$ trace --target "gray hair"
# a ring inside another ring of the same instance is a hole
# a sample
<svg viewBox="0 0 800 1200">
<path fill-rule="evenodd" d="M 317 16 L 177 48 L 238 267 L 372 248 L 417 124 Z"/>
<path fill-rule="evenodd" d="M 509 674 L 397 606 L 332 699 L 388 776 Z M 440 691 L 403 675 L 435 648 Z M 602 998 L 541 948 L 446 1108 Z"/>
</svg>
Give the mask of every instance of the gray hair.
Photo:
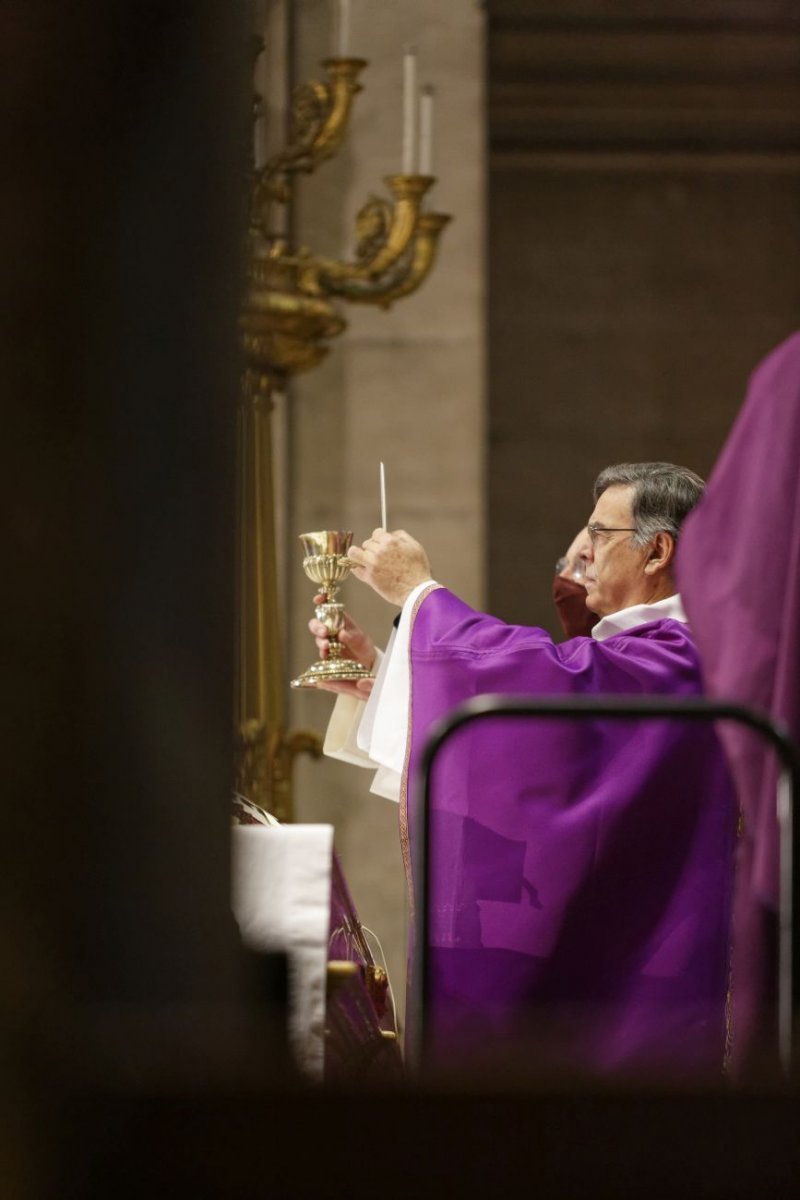
<svg viewBox="0 0 800 1200">
<path fill-rule="evenodd" d="M 632 512 L 636 532 L 632 540 L 635 544 L 644 545 L 660 532 L 668 532 L 676 541 L 683 520 L 700 499 L 704 488 L 704 480 L 693 471 L 670 463 L 657 462 L 653 463 L 623 463 L 608 467 L 599 474 L 594 485 L 594 502 L 608 487 L 633 485 Z"/>
</svg>

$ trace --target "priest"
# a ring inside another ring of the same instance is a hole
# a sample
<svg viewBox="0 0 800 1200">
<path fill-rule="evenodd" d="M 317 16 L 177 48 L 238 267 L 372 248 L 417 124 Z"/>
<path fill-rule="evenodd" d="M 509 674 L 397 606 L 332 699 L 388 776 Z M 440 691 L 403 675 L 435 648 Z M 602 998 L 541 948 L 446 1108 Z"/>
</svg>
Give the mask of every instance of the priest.
<svg viewBox="0 0 800 1200">
<path fill-rule="evenodd" d="M 491 1049 L 525 1051 L 557 1069 L 686 1077 L 722 1073 L 726 1050 L 726 1008 L 730 961 L 729 929 L 736 814 L 730 778 L 712 728 L 667 719 L 522 722 L 491 718 L 461 731 L 445 746 L 434 773 L 431 858 L 431 1044 L 439 1061 L 465 1062 Z M 353 739 L 337 714 L 327 749 L 380 767 L 378 789 L 399 797 L 401 838 L 409 877 L 416 801 L 408 787 L 431 725 L 462 701 L 484 692 L 547 696 L 696 696 L 702 692 L 700 664 L 674 582 L 673 567 L 681 524 L 702 493 L 702 482 L 693 472 L 664 462 L 610 466 L 597 478 L 588 530 L 586 605 L 599 619 L 590 634 L 556 644 L 542 629 L 514 626 L 475 611 L 435 580 L 424 548 L 406 532 L 378 530 L 350 555 L 354 574 L 402 612 Z M 344 641 L 363 662 L 376 654 L 367 636 L 351 624 Z"/>
</svg>

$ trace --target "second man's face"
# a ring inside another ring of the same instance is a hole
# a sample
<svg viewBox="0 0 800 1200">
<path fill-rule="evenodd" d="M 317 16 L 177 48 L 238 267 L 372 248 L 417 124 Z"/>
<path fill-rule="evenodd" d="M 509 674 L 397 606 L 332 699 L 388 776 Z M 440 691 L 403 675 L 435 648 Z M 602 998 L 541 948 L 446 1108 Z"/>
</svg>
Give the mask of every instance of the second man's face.
<svg viewBox="0 0 800 1200">
<path fill-rule="evenodd" d="M 643 567 L 647 557 L 647 547 L 633 545 L 632 485 L 615 485 L 601 494 L 588 523 L 594 528 L 584 584 L 587 591 L 586 607 L 600 616 L 605 616 L 644 601 L 646 593 Z"/>
</svg>

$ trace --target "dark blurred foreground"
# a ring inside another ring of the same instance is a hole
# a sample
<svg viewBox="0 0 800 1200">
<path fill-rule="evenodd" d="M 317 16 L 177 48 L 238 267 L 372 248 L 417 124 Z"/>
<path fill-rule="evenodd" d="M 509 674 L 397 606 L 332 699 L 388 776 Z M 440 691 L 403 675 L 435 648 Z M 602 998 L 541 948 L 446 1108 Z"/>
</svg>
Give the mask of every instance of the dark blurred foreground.
<svg viewBox="0 0 800 1200">
<path fill-rule="evenodd" d="M 76 1105 L 70 1121 L 77 1136 L 65 1196 L 144 1196 L 229 1197 L 368 1198 L 439 1197 L 450 1194 L 607 1200 L 697 1198 L 787 1198 L 800 1194 L 800 1151 L 796 1135 L 800 1107 L 795 1099 L 741 1096 L 622 1094 L 469 1095 L 425 1092 L 413 1094 L 329 1095 L 282 1092 L 276 1095 L 177 1096 Z"/>
</svg>

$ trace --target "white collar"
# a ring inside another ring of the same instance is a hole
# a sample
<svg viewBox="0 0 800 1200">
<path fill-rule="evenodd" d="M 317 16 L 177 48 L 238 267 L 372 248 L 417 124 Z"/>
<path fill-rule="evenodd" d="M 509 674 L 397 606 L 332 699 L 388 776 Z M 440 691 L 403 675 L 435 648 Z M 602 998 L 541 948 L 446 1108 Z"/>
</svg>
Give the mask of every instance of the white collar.
<svg viewBox="0 0 800 1200">
<path fill-rule="evenodd" d="M 634 605 L 604 617 L 595 625 L 590 636 L 599 641 L 649 622 L 662 619 L 672 619 L 686 624 L 688 619 L 681 603 L 680 597 L 677 593 L 654 603 Z"/>
</svg>

